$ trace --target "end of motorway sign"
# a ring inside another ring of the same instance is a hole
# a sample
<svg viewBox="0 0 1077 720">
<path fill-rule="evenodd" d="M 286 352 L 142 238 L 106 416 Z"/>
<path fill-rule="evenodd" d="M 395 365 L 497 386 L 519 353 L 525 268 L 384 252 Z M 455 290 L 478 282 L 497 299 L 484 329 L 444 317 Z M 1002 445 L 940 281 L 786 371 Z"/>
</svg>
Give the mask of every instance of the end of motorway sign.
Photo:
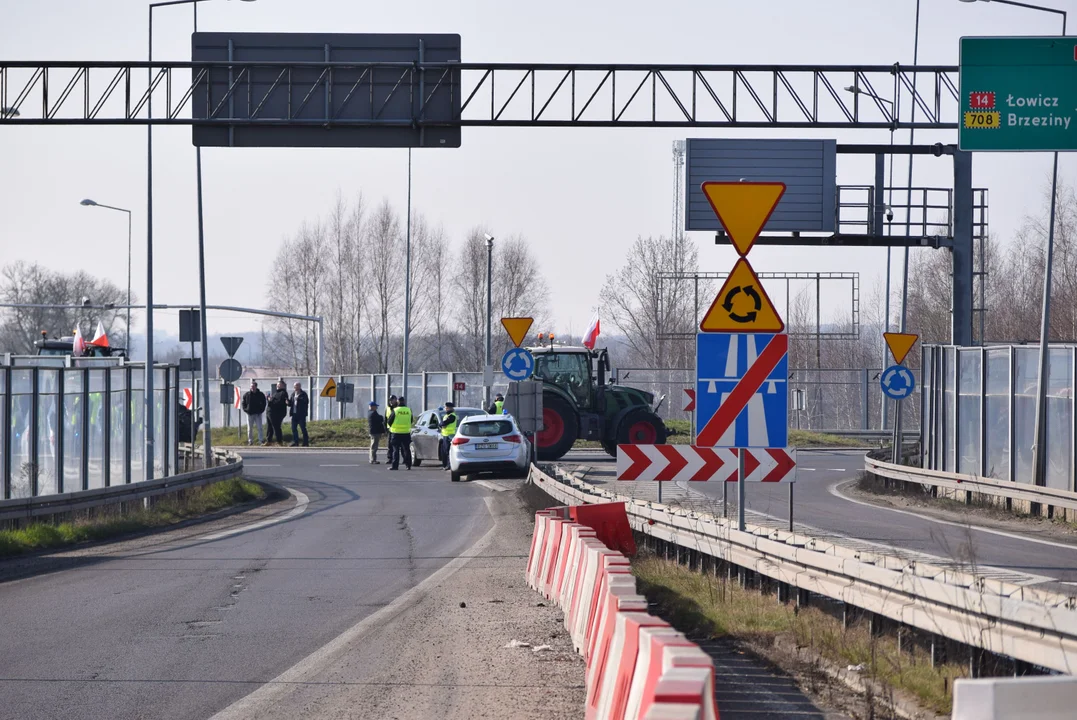
<svg viewBox="0 0 1077 720">
<path fill-rule="evenodd" d="M 960 40 L 960 88 L 959 149 L 966 151 L 1077 151 L 1077 38 L 1060 36 L 1043 37 L 965 37 Z"/>
</svg>

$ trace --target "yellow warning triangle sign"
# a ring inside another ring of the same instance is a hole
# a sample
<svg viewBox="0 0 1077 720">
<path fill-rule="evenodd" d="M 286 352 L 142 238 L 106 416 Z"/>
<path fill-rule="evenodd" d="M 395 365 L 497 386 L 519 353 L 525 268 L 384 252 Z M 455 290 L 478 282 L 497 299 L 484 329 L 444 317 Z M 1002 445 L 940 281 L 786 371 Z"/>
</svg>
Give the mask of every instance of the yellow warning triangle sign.
<svg viewBox="0 0 1077 720">
<path fill-rule="evenodd" d="M 334 379 L 330 377 L 320 393 L 320 397 L 327 398 L 336 398 L 337 385 Z"/>
<path fill-rule="evenodd" d="M 780 332 L 785 328 L 783 322 L 747 260 L 742 257 L 737 262 L 700 324 L 700 331 L 705 332 Z"/>
<path fill-rule="evenodd" d="M 781 182 L 764 183 L 760 182 L 704 182 L 701 187 L 713 210 L 728 234 L 732 243 L 742 256 L 747 254 L 771 215 L 786 189 L 786 185 Z"/>
<path fill-rule="evenodd" d="M 533 323 L 533 318 L 529 317 L 502 317 L 501 322 L 508 333 L 515 346 L 519 347 L 525 338 L 528 331 Z"/>
<path fill-rule="evenodd" d="M 904 333 L 883 332 L 884 338 L 897 364 L 901 364 L 917 340 L 918 334 Z"/>
</svg>

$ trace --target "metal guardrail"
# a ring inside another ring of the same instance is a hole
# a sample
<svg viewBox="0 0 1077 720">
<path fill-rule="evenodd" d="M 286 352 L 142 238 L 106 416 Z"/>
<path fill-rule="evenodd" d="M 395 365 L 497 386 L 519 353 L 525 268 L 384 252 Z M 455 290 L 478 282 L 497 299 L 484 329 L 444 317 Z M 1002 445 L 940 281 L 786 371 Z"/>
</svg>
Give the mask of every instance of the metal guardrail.
<svg viewBox="0 0 1077 720">
<path fill-rule="evenodd" d="M 554 477 L 532 466 L 530 480 L 564 504 L 576 504 L 624 501 L 632 529 L 747 569 L 787 585 L 836 600 L 920 630 L 987 651 L 1065 673 L 1077 671 L 1077 599 L 1059 593 L 889 555 L 845 547 L 799 533 L 749 524 L 745 532 L 737 531 L 736 525 L 715 516 L 622 496 L 588 484 L 558 469 Z"/>
<path fill-rule="evenodd" d="M 186 489 L 193 488 L 242 475 L 244 460 L 233 452 L 215 450 L 213 454 L 218 462 L 217 466 L 153 480 L 74 492 L 0 501 L 0 521 L 23 520 L 114 504 L 141 500 Z"/>
<path fill-rule="evenodd" d="M 999 480 L 977 476 L 899 465 L 873 458 L 869 455 L 865 459 L 865 471 L 880 478 L 918 484 L 928 487 L 935 487 L 958 491 L 968 492 L 1077 511 L 1077 493 L 1045 487 Z"/>
</svg>

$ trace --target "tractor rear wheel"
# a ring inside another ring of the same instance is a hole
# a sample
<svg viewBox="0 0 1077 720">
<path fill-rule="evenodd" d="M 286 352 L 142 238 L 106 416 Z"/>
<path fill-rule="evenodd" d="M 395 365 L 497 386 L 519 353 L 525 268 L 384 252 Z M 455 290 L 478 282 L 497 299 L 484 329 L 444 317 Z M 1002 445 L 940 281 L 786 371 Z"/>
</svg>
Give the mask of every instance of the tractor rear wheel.
<svg viewBox="0 0 1077 720">
<path fill-rule="evenodd" d="M 539 460 L 550 461 L 559 459 L 571 448 L 578 436 L 578 421 L 575 413 L 571 406 L 563 399 L 555 395 L 543 395 L 543 423 L 544 429 L 536 435 L 537 455 Z"/>
<path fill-rule="evenodd" d="M 603 450 L 610 456 L 615 458 L 617 454 L 617 444 L 612 442 L 603 441 L 602 446 Z"/>
<path fill-rule="evenodd" d="M 617 430 L 617 444 L 664 444 L 667 438 L 666 431 L 663 421 L 655 414 L 646 409 L 639 409 L 628 414 L 621 422 Z"/>
</svg>

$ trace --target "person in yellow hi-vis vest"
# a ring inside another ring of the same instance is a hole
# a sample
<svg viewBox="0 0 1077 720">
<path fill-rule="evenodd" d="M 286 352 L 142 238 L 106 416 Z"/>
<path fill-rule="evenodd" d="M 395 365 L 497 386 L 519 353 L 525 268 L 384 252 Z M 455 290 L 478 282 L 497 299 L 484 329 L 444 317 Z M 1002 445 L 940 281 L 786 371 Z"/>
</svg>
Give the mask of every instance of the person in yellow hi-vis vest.
<svg viewBox="0 0 1077 720">
<path fill-rule="evenodd" d="M 387 419 L 390 433 L 389 445 L 391 449 L 395 447 L 395 452 L 391 452 L 391 463 L 390 470 L 398 470 L 399 462 L 402 456 L 406 468 L 410 471 L 412 463 L 411 447 L 412 414 L 404 396 L 399 396 L 395 407 L 392 408 Z"/>
<path fill-rule="evenodd" d="M 453 402 L 446 402 L 444 406 L 445 411 L 440 420 L 439 460 L 441 461 L 442 468 L 446 470 L 450 470 L 449 453 L 452 440 L 456 433 L 458 421 Z"/>
</svg>

